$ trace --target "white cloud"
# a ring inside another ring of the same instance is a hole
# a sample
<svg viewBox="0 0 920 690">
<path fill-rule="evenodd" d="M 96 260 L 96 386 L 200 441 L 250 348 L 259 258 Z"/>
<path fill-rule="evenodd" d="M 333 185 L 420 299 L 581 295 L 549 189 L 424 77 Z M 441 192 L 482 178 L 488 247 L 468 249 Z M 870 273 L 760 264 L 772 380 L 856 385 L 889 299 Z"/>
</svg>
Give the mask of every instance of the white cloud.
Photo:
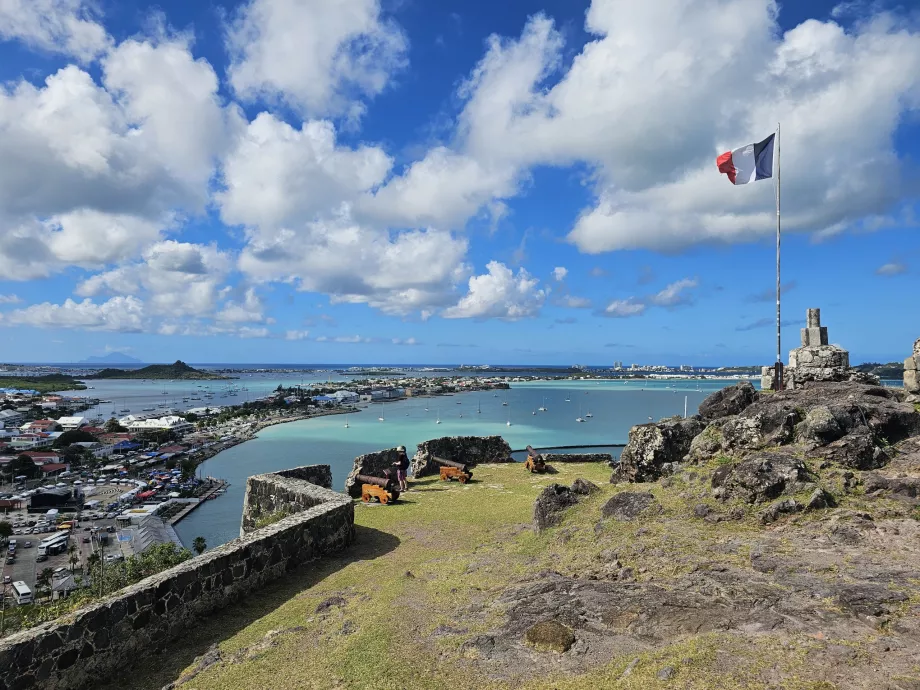
<svg viewBox="0 0 920 690">
<path fill-rule="evenodd" d="M 555 267 L 553 270 L 553 275 L 556 281 L 560 282 L 564 280 L 568 272 L 568 270 L 564 267 Z"/>
<path fill-rule="evenodd" d="M 261 113 L 249 125 L 225 160 L 223 178 L 227 189 L 216 196 L 221 203 L 222 218 L 228 223 L 271 228 L 312 220 L 319 214 L 328 212 L 383 182 L 392 164 L 390 157 L 379 147 L 362 146 L 354 150 L 337 146 L 335 127 L 328 121 L 306 121 L 298 131 L 269 113 Z"/>
<path fill-rule="evenodd" d="M 145 298 L 149 314 L 171 318 L 213 316 L 219 302 L 225 294 L 222 287 L 232 267 L 232 259 L 228 254 L 219 250 L 213 245 L 197 245 L 169 240 L 149 246 L 143 253 L 143 262 L 123 266 L 90 277 L 78 285 L 76 291 L 77 295 L 90 297 L 102 294 L 125 295 L 140 295 Z M 253 303 L 238 305 L 230 302 L 228 315 L 239 317 L 244 309 L 253 307 Z"/>
<path fill-rule="evenodd" d="M 90 269 L 130 259 L 177 226 L 184 212 L 203 213 L 209 197 L 209 185 L 216 159 L 226 145 L 234 115 L 219 104 L 217 78 L 207 61 L 195 60 L 185 39 L 163 39 L 157 42 L 126 41 L 110 51 L 102 61 L 102 87 L 88 73 L 72 65 L 51 74 L 40 88 L 24 81 L 0 87 L 0 272 L 9 279 L 25 280 L 49 275 L 73 264 Z"/>
<path fill-rule="evenodd" d="M 650 297 L 648 301 L 652 304 L 659 306 L 670 307 L 688 303 L 691 298 L 684 292 L 686 291 L 698 287 L 698 279 L 683 279 L 668 285 L 662 290 Z"/>
<path fill-rule="evenodd" d="M 265 317 L 263 316 L 264 307 L 254 288 L 249 287 L 245 292 L 244 299 L 240 302 L 236 302 L 231 300 L 226 303 L 221 311 L 217 313 L 216 318 L 219 321 L 235 323 L 250 323 L 263 321 Z"/>
<path fill-rule="evenodd" d="M 471 277 L 469 281 L 469 292 L 455 305 L 443 310 L 442 315 L 446 318 L 497 318 L 512 320 L 536 316 L 545 302 L 547 290 L 538 288 L 539 280 L 532 278 L 522 267 L 516 275 L 505 265 L 495 260 L 487 264 L 488 273 Z"/>
<path fill-rule="evenodd" d="M 144 304 L 136 298 L 130 297 L 115 297 L 103 303 L 96 303 L 88 298 L 79 303 L 69 299 L 60 305 L 47 302 L 6 313 L 5 323 L 13 325 L 29 326 L 41 328 L 77 328 L 89 330 L 127 332 L 141 332 L 145 326 Z"/>
<path fill-rule="evenodd" d="M 591 306 L 591 300 L 587 298 L 570 295 L 566 295 L 561 300 L 563 305 L 570 308 L 587 308 Z"/>
<path fill-rule="evenodd" d="M 491 37 L 488 50 L 458 94 L 466 100 L 451 150 L 434 149 L 418 166 L 435 157 L 448 163 L 438 170 L 439 179 L 452 180 L 459 169 L 498 170 L 507 183 L 490 193 L 496 182 L 484 178 L 481 185 L 439 188 L 438 207 L 451 210 L 451 223 L 462 222 L 492 198 L 507 199 L 530 168 L 540 165 L 566 166 L 582 161 L 593 167 L 597 203 L 579 216 L 567 238 L 585 253 L 641 248 L 669 250 L 703 242 L 744 242 L 774 232 L 773 196 L 769 184 L 733 188 L 716 171 L 713 158 L 723 150 L 766 137 L 782 121 L 784 228 L 794 232 L 834 233 L 865 220 L 867 229 L 878 227 L 873 218 L 889 213 L 893 204 L 916 193 L 906 180 L 892 140 L 905 114 L 920 108 L 920 31 L 884 13 L 845 30 L 833 21 L 809 20 L 782 34 L 776 21 L 778 6 L 773 0 L 664 0 L 660 3 L 637 3 L 630 0 L 593 0 L 584 27 L 593 37 L 560 75 L 563 40 L 548 17 L 531 17 L 517 41 Z M 413 187 L 417 197 L 431 181 L 423 177 L 412 185 L 410 173 L 384 186 L 376 197 L 383 198 L 399 185 Z"/>
<path fill-rule="evenodd" d="M 82 62 L 88 62 L 107 49 L 111 41 L 104 28 L 95 21 L 95 2 L 79 0 L 0 0 L 0 40 L 20 40 L 27 45 L 44 51 L 72 56 Z"/>
<path fill-rule="evenodd" d="M 641 315 L 646 311 L 646 305 L 642 302 L 638 301 L 631 297 L 625 300 L 615 300 L 609 303 L 604 310 L 604 314 L 608 316 L 622 318 Z"/>
<path fill-rule="evenodd" d="M 297 341 L 304 340 L 308 338 L 310 332 L 306 330 L 288 330 L 285 334 L 284 339 L 290 341 Z"/>
<path fill-rule="evenodd" d="M 0 294 L 0 304 L 14 304 L 19 303 L 22 301 L 17 295 L 13 294 Z"/>
<path fill-rule="evenodd" d="M 330 221 L 318 221 L 278 231 L 253 231 L 253 236 L 240 258 L 240 269 L 253 281 L 292 281 L 301 290 L 329 294 L 333 302 L 366 303 L 387 313 L 402 315 L 448 304 L 453 286 L 468 274 L 463 261 L 467 248 L 467 241 L 442 231 L 420 230 L 395 234 L 359 225 L 344 214 Z"/>
<path fill-rule="evenodd" d="M 396 345 L 410 346 L 414 346 L 420 343 L 413 337 L 405 339 L 393 338 L 391 342 Z"/>
<path fill-rule="evenodd" d="M 352 336 L 337 336 L 333 337 L 327 336 L 320 336 L 316 338 L 316 342 L 328 342 L 344 344 L 369 344 L 379 342 L 375 339 L 356 335 Z"/>
<path fill-rule="evenodd" d="M 384 90 L 392 75 L 406 64 L 407 41 L 400 28 L 393 22 L 382 17 L 379 0 L 252 0 L 240 10 L 228 28 L 227 46 L 231 56 L 229 80 L 237 94 L 248 100 L 263 98 L 270 101 L 283 101 L 302 114 L 317 115 L 344 115 L 354 119 L 364 111 L 359 99 L 372 97 Z"/>
<path fill-rule="evenodd" d="M 876 274 L 884 276 L 892 276 L 902 274 L 907 271 L 907 266 L 900 262 L 890 262 L 892 263 L 887 263 L 881 266 L 876 270 Z"/>
<path fill-rule="evenodd" d="M 236 335 L 241 338 L 266 338 L 270 336 L 270 331 L 265 327 L 255 327 L 243 326 L 238 329 Z"/>
</svg>

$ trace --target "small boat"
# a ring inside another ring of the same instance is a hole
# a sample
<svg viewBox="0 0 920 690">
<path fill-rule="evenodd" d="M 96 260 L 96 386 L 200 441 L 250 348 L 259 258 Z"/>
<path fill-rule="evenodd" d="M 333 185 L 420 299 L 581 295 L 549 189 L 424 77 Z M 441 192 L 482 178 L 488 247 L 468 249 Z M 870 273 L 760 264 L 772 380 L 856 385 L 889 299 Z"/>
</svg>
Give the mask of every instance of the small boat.
<svg viewBox="0 0 920 690">
<path fill-rule="evenodd" d="M 589 410 L 585 415 L 586 418 L 592 418 L 593 416 L 593 415 Z"/>
<path fill-rule="evenodd" d="M 481 414 L 481 404 L 478 400 L 477 405 L 477 413 L 480 414 Z"/>
<path fill-rule="evenodd" d="M 566 397 L 564 401 L 567 402 L 571 402 L 570 398 L 568 397 Z"/>
<path fill-rule="evenodd" d="M 536 415 L 536 411 L 532 411 L 532 415 Z"/>
<path fill-rule="evenodd" d="M 347 414 L 345 420 L 344 428 L 349 428 L 348 418 Z"/>
<path fill-rule="evenodd" d="M 508 402 L 507 401 L 503 401 L 505 402 L 502 402 L 502 406 L 508 406 Z"/>
<path fill-rule="evenodd" d="M 545 412 L 548 410 L 547 409 L 545 405 L 545 395 L 543 398 L 543 405 L 539 408 L 538 409 L 539 412 Z"/>
<path fill-rule="evenodd" d="M 581 417 L 577 417 L 575 421 L 580 423 L 585 422 L 585 419 Z"/>
<path fill-rule="evenodd" d="M 439 417 L 439 410 L 438 410 L 436 422 L 436 424 L 441 424 L 441 421 Z"/>
</svg>

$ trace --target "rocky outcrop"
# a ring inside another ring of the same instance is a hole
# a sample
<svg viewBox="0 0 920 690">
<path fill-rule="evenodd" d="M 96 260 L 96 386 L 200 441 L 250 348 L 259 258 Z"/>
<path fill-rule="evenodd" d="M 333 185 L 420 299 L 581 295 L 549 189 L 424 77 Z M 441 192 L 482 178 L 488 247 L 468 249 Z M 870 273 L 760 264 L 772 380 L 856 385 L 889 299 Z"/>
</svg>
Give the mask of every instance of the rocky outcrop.
<svg viewBox="0 0 920 690">
<path fill-rule="evenodd" d="M 572 484 L 571 489 L 574 493 L 582 495 L 589 495 L 599 490 L 599 487 L 591 481 L 581 478 L 577 478 Z"/>
<path fill-rule="evenodd" d="M 500 436 L 462 436 L 460 437 L 444 437 L 430 440 L 419 444 L 416 454 L 412 459 L 412 473 L 416 478 L 438 473 L 440 466 L 432 460 L 435 456 L 463 463 L 471 467 L 483 463 L 498 463 L 513 462 L 510 445 Z"/>
<path fill-rule="evenodd" d="M 672 417 L 658 422 L 635 426 L 630 429 L 628 442 L 621 455 L 619 463 L 611 478 L 611 482 L 648 482 L 670 474 L 689 452 L 693 438 L 703 431 L 704 425 L 697 417 L 690 418 Z"/>
<path fill-rule="evenodd" d="M 746 380 L 737 384 L 722 389 L 708 396 L 699 406 L 699 416 L 705 422 L 710 422 L 714 420 L 738 414 L 742 412 L 759 398 L 759 394 L 751 383 Z"/>
<path fill-rule="evenodd" d="M 648 511 L 655 512 L 660 512 L 661 508 L 651 493 L 647 492 L 632 492 L 624 491 L 613 496 L 602 506 L 601 513 L 603 517 L 621 520 L 631 520 Z"/>
<path fill-rule="evenodd" d="M 761 396 L 738 415 L 715 420 L 692 442 L 687 458 L 693 462 L 705 461 L 717 455 L 740 457 L 770 447 L 795 445 L 813 458 L 823 458 L 847 467 L 865 469 L 881 466 L 888 460 L 885 448 L 903 439 L 920 433 L 920 415 L 911 404 L 902 402 L 903 393 L 895 389 L 855 383 L 809 383 L 802 389 Z"/>
<path fill-rule="evenodd" d="M 716 486 L 716 496 L 723 499 L 734 498 L 743 500 L 749 503 L 760 503 L 774 499 L 784 494 L 789 495 L 813 486 L 813 480 L 803 462 L 788 451 L 763 451 L 749 456 L 741 462 L 726 466 L 712 478 Z"/>
<path fill-rule="evenodd" d="M 364 475 L 382 477 L 385 471 L 394 471 L 393 464 L 397 462 L 400 454 L 395 447 L 387 450 L 362 455 L 355 458 L 352 469 L 345 482 L 345 491 L 353 498 L 361 498 L 361 486 L 356 479 L 358 475 Z"/>
<path fill-rule="evenodd" d="M 533 513 L 533 528 L 538 532 L 559 524 L 566 509 L 578 503 L 579 495 L 566 486 L 558 484 L 551 484 L 540 493 L 535 502 Z"/>
</svg>

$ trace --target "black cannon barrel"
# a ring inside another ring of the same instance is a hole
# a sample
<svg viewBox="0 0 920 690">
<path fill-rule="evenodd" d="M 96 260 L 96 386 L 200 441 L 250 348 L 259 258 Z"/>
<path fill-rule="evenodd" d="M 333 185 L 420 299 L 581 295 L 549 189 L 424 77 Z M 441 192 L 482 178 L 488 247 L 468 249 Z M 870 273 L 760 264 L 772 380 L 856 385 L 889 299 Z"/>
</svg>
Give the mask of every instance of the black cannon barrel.
<svg viewBox="0 0 920 690">
<path fill-rule="evenodd" d="M 357 481 L 362 483 L 375 485 L 383 488 L 389 490 L 393 487 L 395 487 L 395 483 L 392 479 L 370 476 L 361 474 L 356 477 Z"/>
<path fill-rule="evenodd" d="M 527 445 L 526 450 L 530 456 L 534 457 L 538 455 L 536 451 L 533 449 L 531 445 Z"/>
<path fill-rule="evenodd" d="M 435 456 L 431 457 L 436 463 L 450 467 L 456 468 L 464 471 L 468 470 L 466 464 L 459 462 Z"/>
</svg>

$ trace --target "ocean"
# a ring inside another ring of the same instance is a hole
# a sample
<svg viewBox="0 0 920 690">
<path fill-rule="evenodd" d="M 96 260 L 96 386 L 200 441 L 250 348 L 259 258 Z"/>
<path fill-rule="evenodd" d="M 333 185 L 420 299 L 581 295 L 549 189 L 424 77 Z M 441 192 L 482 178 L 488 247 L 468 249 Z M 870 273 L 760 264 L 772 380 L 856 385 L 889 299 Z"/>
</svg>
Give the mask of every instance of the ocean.
<svg viewBox="0 0 920 690">
<path fill-rule="evenodd" d="M 175 527 L 185 544 L 202 535 L 211 548 L 238 536 L 247 476 L 308 464 L 329 464 L 332 469 L 334 488 L 341 491 L 356 455 L 405 444 L 411 457 L 418 442 L 443 436 L 470 435 L 502 435 L 515 450 L 531 445 L 537 447 L 625 444 L 630 426 L 668 416 L 683 414 L 686 397 L 688 415 L 696 413 L 699 403 L 712 392 L 735 382 L 727 380 L 685 380 L 577 381 L 567 380 L 514 383 L 509 391 L 466 393 L 377 404 L 349 417 L 335 415 L 272 426 L 260 432 L 256 438 L 220 453 L 200 466 L 201 476 L 221 477 L 231 483 L 226 494 L 199 507 Z M 247 385 L 251 393 L 264 384 L 266 393 L 280 382 L 277 378 Z M 591 451 L 619 453 L 619 448 L 599 447 Z M 574 421 L 590 412 L 593 416 L 584 423 Z M 545 403 L 547 412 L 536 412 Z"/>
</svg>

